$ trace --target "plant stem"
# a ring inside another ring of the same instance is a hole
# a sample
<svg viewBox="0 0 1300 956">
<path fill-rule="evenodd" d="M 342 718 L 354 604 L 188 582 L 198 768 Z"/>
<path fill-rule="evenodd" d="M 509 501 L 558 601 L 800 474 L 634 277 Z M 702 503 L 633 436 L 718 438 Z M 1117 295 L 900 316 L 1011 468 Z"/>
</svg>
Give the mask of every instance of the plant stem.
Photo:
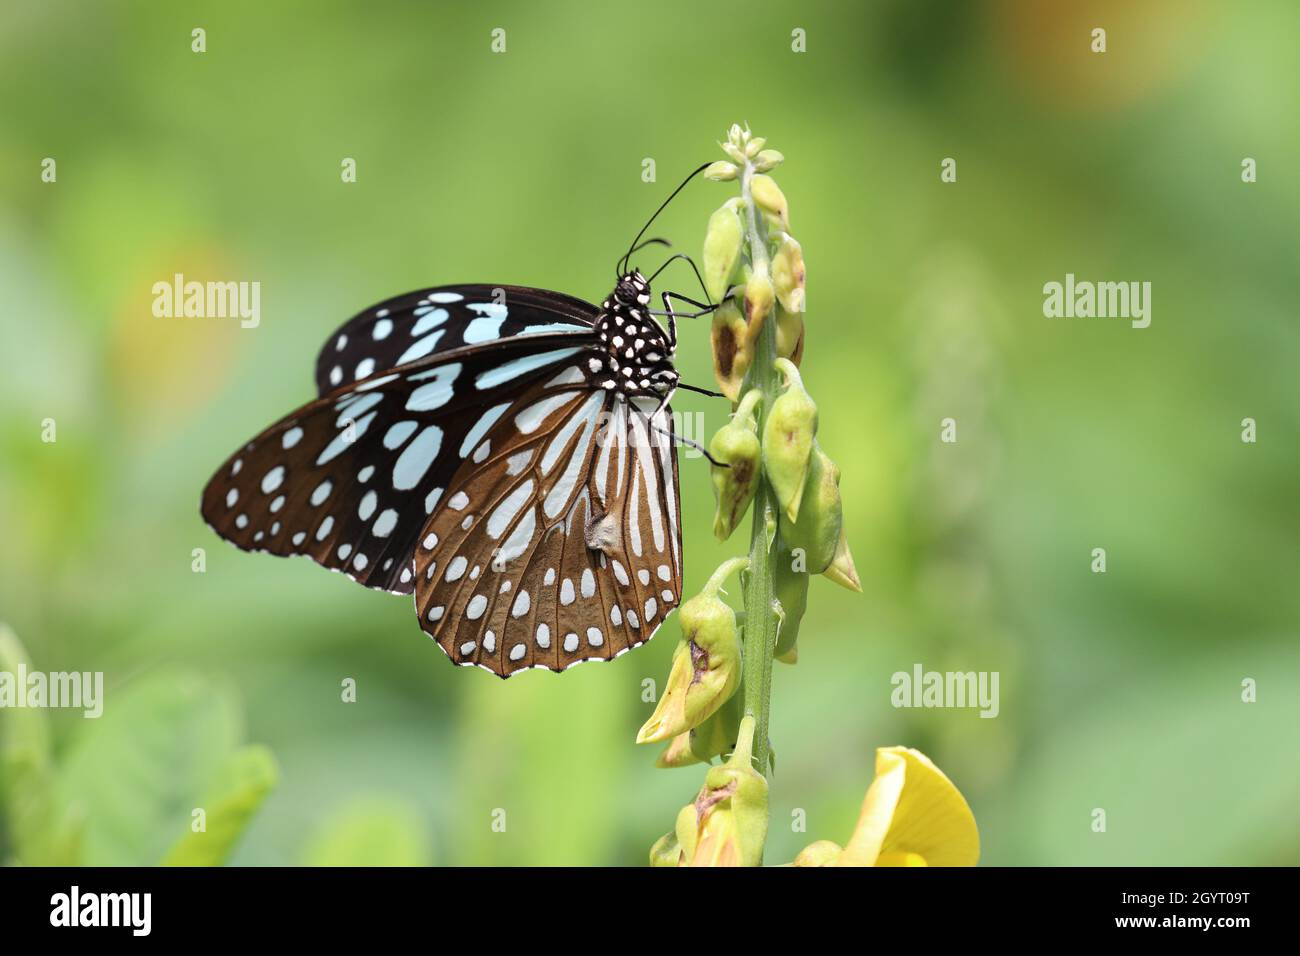
<svg viewBox="0 0 1300 956">
<path fill-rule="evenodd" d="M 756 725 L 753 744 L 754 767 L 766 777 L 769 759 L 768 731 L 773 663 L 778 624 L 775 606 L 774 578 L 776 513 L 772 491 L 761 468 L 754 503 L 748 574 L 744 579 L 744 597 L 746 620 L 743 652 L 744 712 L 754 717 Z M 762 324 L 746 382 L 746 388 L 758 388 L 763 395 L 756 419 L 760 436 L 778 386 L 778 375 L 773 366 L 776 358 L 775 315 L 769 315 Z M 741 183 L 752 268 L 755 273 L 770 273 L 765 220 L 754 204 L 751 187 L 753 164 L 746 161 Z"/>
</svg>

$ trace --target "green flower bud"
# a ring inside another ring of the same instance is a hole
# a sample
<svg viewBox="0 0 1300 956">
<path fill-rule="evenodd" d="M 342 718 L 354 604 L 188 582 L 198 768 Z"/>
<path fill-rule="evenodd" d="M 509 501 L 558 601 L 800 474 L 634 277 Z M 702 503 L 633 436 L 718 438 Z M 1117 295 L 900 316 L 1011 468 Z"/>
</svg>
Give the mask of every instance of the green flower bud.
<svg viewBox="0 0 1300 956">
<path fill-rule="evenodd" d="M 754 344 L 749 335 L 746 323 L 738 307 L 731 299 L 714 311 L 711 333 L 714 374 L 720 390 L 733 402 L 738 401 L 742 384 L 753 358 Z"/>
<path fill-rule="evenodd" d="M 814 441 L 798 516 L 794 521 L 783 526 L 783 540 L 789 548 L 801 552 L 809 574 L 820 574 L 825 572 L 835 558 L 842 532 L 842 505 L 839 490 L 840 473 L 838 468 Z"/>
<path fill-rule="evenodd" d="M 766 271 L 754 271 L 749 277 L 744 288 L 744 312 L 750 341 L 756 342 L 764 322 L 772 311 L 775 299 L 775 290 L 771 279 Z"/>
<path fill-rule="evenodd" d="M 752 389 L 746 395 L 730 421 L 716 432 L 709 445 L 709 453 L 719 464 L 710 466 L 716 506 L 713 531 L 718 540 L 725 541 L 742 519 L 754 497 L 761 460 L 761 448 L 758 438 L 754 410 L 762 395 L 760 390 Z"/>
<path fill-rule="evenodd" d="M 680 865 L 682 856 L 675 831 L 664 835 L 652 845 L 649 855 L 649 866 L 654 867 L 676 867 Z"/>
<path fill-rule="evenodd" d="M 751 715 L 742 720 L 735 751 L 725 764 L 709 769 L 705 782 L 694 802 L 678 813 L 676 833 L 686 866 L 757 866 L 761 864 L 768 820 L 768 789 L 766 779 L 752 766 L 752 744 L 755 722 Z"/>
<path fill-rule="evenodd" d="M 776 343 L 778 356 L 789 359 L 795 366 L 800 366 L 804 347 L 805 327 L 802 315 L 788 312 L 783 308 L 777 308 Z"/>
<path fill-rule="evenodd" d="M 790 227 L 788 205 L 787 201 L 779 187 L 772 178 L 764 174 L 756 174 L 751 179 L 751 193 L 756 204 L 766 212 L 771 214 L 776 220 L 782 231 L 788 232 Z"/>
<path fill-rule="evenodd" d="M 761 137 L 752 137 L 746 144 L 744 148 L 746 157 L 753 159 L 762 150 L 767 140 Z"/>
<path fill-rule="evenodd" d="M 739 683 L 741 671 L 741 649 L 734 611 L 717 596 L 723 582 L 731 572 L 748 566 L 748 558 L 732 558 L 718 568 L 700 593 L 683 603 L 677 611 L 684 637 L 675 650 L 668 680 L 654 712 L 637 734 L 637 743 L 664 741 L 684 733 L 697 726 L 714 713 L 733 695 Z"/>
<path fill-rule="evenodd" d="M 789 313 L 801 313 L 805 311 L 805 290 L 806 272 L 802 250 L 800 244 L 788 234 L 784 234 L 772 259 L 771 272 L 776 294 L 783 308 Z"/>
<path fill-rule="evenodd" d="M 792 663 L 797 659 L 796 646 L 801 620 L 806 610 L 810 576 L 808 572 L 802 568 L 783 539 L 776 555 L 774 583 L 775 595 L 784 613 L 778 630 L 775 655 L 779 660 L 785 655 L 793 655 L 793 659 L 785 662 Z"/>
<path fill-rule="evenodd" d="M 829 567 L 824 571 L 824 575 L 847 589 L 860 593 L 862 590 L 860 582 L 849 548 L 845 531 L 842 529 L 834 557 Z"/>
<path fill-rule="evenodd" d="M 710 762 L 713 758 L 733 752 L 738 738 L 740 725 L 743 715 L 743 704 L 742 695 L 739 688 L 736 693 L 713 715 L 697 727 L 693 728 L 688 735 L 690 753 L 697 761 Z"/>
<path fill-rule="evenodd" d="M 716 210 L 710 218 L 703 246 L 702 261 L 704 284 L 710 298 L 715 301 L 722 300 L 731 286 L 740 262 L 744 232 L 740 211 L 744 204 L 738 197 L 729 200 Z"/>
<path fill-rule="evenodd" d="M 813 441 L 817 428 L 817 407 L 804 388 L 798 371 L 788 359 L 778 358 L 774 364 L 787 377 L 788 387 L 774 401 L 765 422 L 762 443 L 764 469 L 782 509 L 792 522 L 798 519 Z"/>
<path fill-rule="evenodd" d="M 770 171 L 780 165 L 784 160 L 783 154 L 774 149 L 766 149 L 759 151 L 752 161 L 756 171 L 763 173 Z"/>
<path fill-rule="evenodd" d="M 727 161 L 715 161 L 702 173 L 706 179 L 721 182 L 735 180 L 739 174 L 740 170 L 735 164 Z"/>
</svg>

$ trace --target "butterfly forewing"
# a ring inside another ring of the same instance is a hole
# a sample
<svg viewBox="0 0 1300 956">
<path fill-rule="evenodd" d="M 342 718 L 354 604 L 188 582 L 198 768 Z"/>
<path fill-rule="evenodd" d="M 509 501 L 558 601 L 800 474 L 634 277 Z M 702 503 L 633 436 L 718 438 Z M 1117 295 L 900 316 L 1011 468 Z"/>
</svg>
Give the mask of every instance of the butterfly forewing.
<svg viewBox="0 0 1300 956">
<path fill-rule="evenodd" d="M 315 376 L 318 392 L 321 396 L 345 384 L 364 379 L 378 372 L 425 359 L 460 347 L 486 344 L 523 335 L 590 331 L 596 310 L 593 305 L 560 293 L 520 287 L 476 284 L 447 286 L 413 292 L 385 300 L 357 314 L 333 333 L 317 355 Z"/>
<path fill-rule="evenodd" d="M 489 434 L 492 450 L 481 466 L 462 465 L 431 518 L 415 557 L 416 603 L 421 623 L 456 663 L 480 665 L 504 677 L 530 666 L 559 671 L 584 660 L 612 658 L 646 641 L 680 598 L 682 577 L 676 463 L 672 448 L 671 411 L 650 399 L 625 400 L 623 396 L 582 387 L 583 369 L 578 363 L 517 397 Z"/>
<path fill-rule="evenodd" d="M 295 411 L 250 442 L 219 469 L 204 491 L 201 508 L 204 518 L 222 536 L 244 550 L 260 550 L 279 555 L 305 555 L 368 586 L 404 593 L 413 591 L 411 556 L 427 522 L 462 466 L 469 472 L 480 466 L 489 446 L 483 440 L 507 406 L 536 380 L 548 378 L 585 351 L 588 336 L 556 333 L 505 340 L 489 348 L 461 347 L 338 389 Z"/>
</svg>

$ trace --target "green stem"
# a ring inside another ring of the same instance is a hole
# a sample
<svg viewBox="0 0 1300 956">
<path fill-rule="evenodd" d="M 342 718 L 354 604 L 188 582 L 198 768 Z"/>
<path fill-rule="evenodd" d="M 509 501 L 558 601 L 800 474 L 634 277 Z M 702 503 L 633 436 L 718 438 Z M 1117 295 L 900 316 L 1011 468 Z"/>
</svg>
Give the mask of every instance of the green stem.
<svg viewBox="0 0 1300 956">
<path fill-rule="evenodd" d="M 773 663 L 778 624 L 775 608 L 775 554 L 773 549 L 777 515 L 773 493 L 761 469 L 755 498 L 748 573 L 744 581 L 746 616 L 743 671 L 744 687 L 744 712 L 755 717 L 753 757 L 756 769 L 766 777 L 769 759 L 768 731 Z M 747 388 L 756 388 L 763 394 L 758 413 L 758 431 L 760 435 L 779 386 L 779 377 L 774 367 L 776 356 L 775 315 L 768 315 L 761 328 L 746 383 Z M 752 268 L 755 273 L 768 274 L 770 270 L 765 222 L 753 199 L 751 185 L 755 169 L 746 161 L 741 183 Z"/>
</svg>

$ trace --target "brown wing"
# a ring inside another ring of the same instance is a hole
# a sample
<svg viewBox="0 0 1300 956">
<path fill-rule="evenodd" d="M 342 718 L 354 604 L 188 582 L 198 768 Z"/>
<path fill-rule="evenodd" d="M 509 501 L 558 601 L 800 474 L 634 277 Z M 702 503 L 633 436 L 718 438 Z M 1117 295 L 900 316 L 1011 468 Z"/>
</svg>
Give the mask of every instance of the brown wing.
<svg viewBox="0 0 1300 956">
<path fill-rule="evenodd" d="M 644 398 L 628 402 L 616 393 L 588 389 L 578 368 L 523 393 L 495 425 L 480 463 L 461 466 L 428 522 L 415 555 L 416 603 L 421 625 L 456 663 L 481 666 L 503 677 L 531 666 L 557 671 L 587 660 L 609 660 L 648 640 L 680 599 L 682 574 L 677 476 L 670 410 Z"/>
</svg>

